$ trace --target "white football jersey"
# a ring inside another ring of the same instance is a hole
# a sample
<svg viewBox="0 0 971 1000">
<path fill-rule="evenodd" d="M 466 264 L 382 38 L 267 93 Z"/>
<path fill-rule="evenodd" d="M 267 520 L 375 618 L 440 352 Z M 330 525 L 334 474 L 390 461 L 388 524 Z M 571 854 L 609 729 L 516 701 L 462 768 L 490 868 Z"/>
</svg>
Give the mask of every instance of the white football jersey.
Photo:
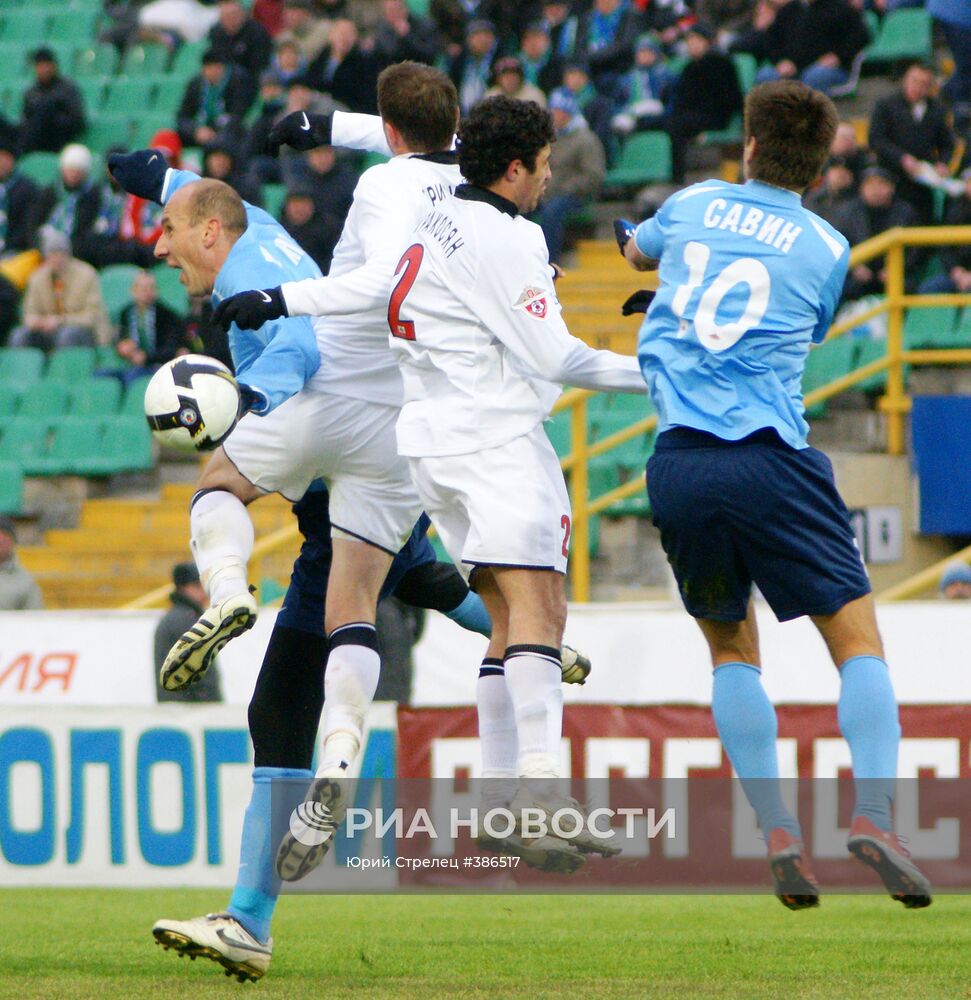
<svg viewBox="0 0 971 1000">
<path fill-rule="evenodd" d="M 411 457 L 465 454 L 496 447 L 532 430 L 547 417 L 564 384 L 600 390 L 645 393 L 647 389 L 635 358 L 592 348 L 570 334 L 562 318 L 542 229 L 518 214 L 513 203 L 484 189 L 462 184 L 451 199 L 426 211 L 395 268 L 388 310 L 390 341 L 401 364 L 404 385 L 404 405 L 397 429 L 399 453 Z"/>
<path fill-rule="evenodd" d="M 394 355 L 388 348 L 388 279 L 407 240 L 424 213 L 447 200 L 461 179 L 454 152 L 426 154 L 403 154 L 367 170 L 360 179 L 327 277 L 283 284 L 282 289 L 289 315 L 315 316 L 314 328 L 321 355 L 321 365 L 308 384 L 312 389 L 400 407 L 402 399 L 401 378 Z"/>
</svg>

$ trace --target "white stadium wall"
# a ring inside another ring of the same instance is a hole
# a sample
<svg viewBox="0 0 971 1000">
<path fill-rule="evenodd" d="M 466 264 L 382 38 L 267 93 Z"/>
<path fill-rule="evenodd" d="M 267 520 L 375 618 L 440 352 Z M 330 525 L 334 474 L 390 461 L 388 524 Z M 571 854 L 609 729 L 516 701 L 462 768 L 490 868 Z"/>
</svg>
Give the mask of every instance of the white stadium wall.
<svg viewBox="0 0 971 1000">
<path fill-rule="evenodd" d="M 0 885 L 168 885 L 231 886 L 235 873 L 240 827 L 252 763 L 245 709 L 275 613 L 267 609 L 252 632 L 228 646 L 221 658 L 226 705 L 155 704 L 151 640 L 158 613 L 36 612 L 0 614 Z M 728 773 L 709 716 L 710 672 L 700 634 L 682 611 L 665 606 L 627 604 L 573 607 L 568 627 L 568 640 L 592 656 L 594 671 L 585 687 L 565 687 L 564 765 L 574 777 L 673 777 L 701 768 Z M 887 605 L 879 613 L 902 715 L 901 774 L 934 773 L 943 778 L 971 777 L 971 606 L 943 602 Z M 478 770 L 472 702 L 477 665 L 486 642 L 431 614 L 425 635 L 416 652 L 413 708 L 398 713 L 394 705 L 378 705 L 371 713 L 363 773 L 445 778 Z M 780 625 L 761 615 L 765 685 L 780 710 L 780 756 L 785 774 L 830 778 L 849 763 L 834 723 L 838 681 L 821 642 L 807 621 Z M 909 830 L 930 857 L 950 857 L 956 821 Z"/>
</svg>

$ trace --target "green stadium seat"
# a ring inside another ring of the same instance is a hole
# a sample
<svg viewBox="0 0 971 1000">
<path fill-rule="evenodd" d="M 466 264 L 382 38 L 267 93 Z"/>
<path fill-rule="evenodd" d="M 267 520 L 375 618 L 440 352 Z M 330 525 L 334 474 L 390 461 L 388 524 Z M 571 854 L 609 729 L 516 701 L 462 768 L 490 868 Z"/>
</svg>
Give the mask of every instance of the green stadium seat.
<svg viewBox="0 0 971 1000">
<path fill-rule="evenodd" d="M 26 89 L 30 74 L 27 64 L 27 51 L 21 43 L 13 42 L 5 42 L 0 39 L 0 80 L 15 85 L 20 97 Z M 18 103 L 16 117 L 19 117 L 21 104 Z"/>
<path fill-rule="evenodd" d="M 58 154 L 50 152 L 32 152 L 24 155 L 18 162 L 18 170 L 25 176 L 29 178 L 39 185 L 46 186 L 52 184 L 57 180 L 59 172 L 58 165 Z"/>
<path fill-rule="evenodd" d="M 954 331 L 954 342 L 953 346 L 956 348 L 964 348 L 971 347 L 971 308 L 966 307 L 962 310 Z"/>
<path fill-rule="evenodd" d="M 926 10 L 918 8 L 905 8 L 891 12 L 884 18 L 875 40 L 866 51 L 865 64 L 914 60 L 930 60 L 933 55 L 933 21 L 931 15 Z"/>
<path fill-rule="evenodd" d="M 100 113 L 95 117 L 90 117 L 83 141 L 94 152 L 104 154 L 111 148 L 117 146 L 131 148 L 135 124 L 135 119 L 128 115 L 124 115 Z"/>
<path fill-rule="evenodd" d="M 52 15 L 48 21 L 46 41 L 60 41 L 85 42 L 96 37 L 98 21 L 101 15 L 99 9 L 76 9 L 62 10 Z"/>
<path fill-rule="evenodd" d="M 98 79 L 115 74 L 119 63 L 119 55 L 116 47 L 107 43 L 100 43 L 80 50 L 76 53 L 74 71 L 75 77 L 80 78 L 92 77 Z"/>
<path fill-rule="evenodd" d="M 72 387 L 69 412 L 70 416 L 87 417 L 95 416 L 105 418 L 112 416 L 118 411 L 120 405 L 122 390 L 120 381 L 115 377 L 91 377 Z"/>
<path fill-rule="evenodd" d="M 127 387 L 119 412 L 126 417 L 137 418 L 145 423 L 144 406 L 145 391 L 150 379 L 149 375 L 132 381 Z"/>
<path fill-rule="evenodd" d="M 569 410 L 555 413 L 543 425 L 549 439 L 558 457 L 562 459 L 568 456 L 571 450 L 571 414 Z"/>
<path fill-rule="evenodd" d="M 0 75 L 0 114 L 12 120 L 19 119 L 22 106 L 22 86 L 18 84 L 4 84 Z"/>
<path fill-rule="evenodd" d="M 124 367 L 126 363 L 119 356 L 113 345 L 100 345 L 95 348 L 96 355 L 95 370 L 107 367 L 113 368 L 118 367 Z"/>
<path fill-rule="evenodd" d="M 12 383 L 0 382 L 0 420 L 14 416 L 18 409 L 21 396 L 20 388 Z"/>
<path fill-rule="evenodd" d="M 19 464 L 15 462 L 5 460 L 0 462 L 0 513 L 11 515 L 21 513 L 23 509 L 23 472 Z"/>
<path fill-rule="evenodd" d="M 121 310 L 131 299 L 131 286 L 135 276 L 140 270 L 136 265 L 128 264 L 109 265 L 100 272 L 99 277 L 102 294 L 107 312 L 112 321 L 116 321 Z"/>
<path fill-rule="evenodd" d="M 136 123 L 131 140 L 131 149 L 137 149 L 148 148 L 155 134 L 161 129 L 173 128 L 175 121 L 175 113 L 155 110 L 150 112 L 146 112 Z"/>
<path fill-rule="evenodd" d="M 653 449 L 654 432 L 648 432 L 614 447 L 602 455 L 596 457 L 596 461 L 608 461 L 620 469 L 643 471 L 644 463 Z M 609 412 L 597 416 L 596 421 L 592 428 L 594 440 L 601 440 L 627 428 L 634 422 L 627 414 Z"/>
<path fill-rule="evenodd" d="M 138 44 L 131 47 L 126 51 L 122 60 L 121 72 L 127 75 L 136 76 L 143 76 L 147 74 L 160 74 L 165 72 L 169 61 L 169 51 L 163 44 Z"/>
<path fill-rule="evenodd" d="M 48 35 L 47 31 L 50 18 L 48 14 L 42 10 L 27 8 L 6 11 L 0 21 L 0 37 L 4 41 L 21 43 L 24 47 L 37 47 L 48 40 Z"/>
<path fill-rule="evenodd" d="M 631 135 L 625 142 L 621 150 L 617 165 L 606 173 L 604 188 L 608 189 L 640 187 L 654 182 L 669 181 L 671 177 L 671 143 L 667 133 L 658 131 L 648 131 Z"/>
<path fill-rule="evenodd" d="M 107 425 L 101 443 L 100 454 L 85 460 L 83 474 L 94 476 L 110 475 L 124 471 L 148 470 L 154 465 L 151 433 L 143 415 L 114 417 Z"/>
<path fill-rule="evenodd" d="M 51 355 L 46 374 L 44 380 L 61 382 L 73 386 L 90 377 L 94 369 L 96 361 L 96 353 L 94 347 L 71 347 L 57 350 Z"/>
<path fill-rule="evenodd" d="M 853 367 L 855 370 L 886 356 L 887 352 L 887 345 L 885 340 L 876 340 L 864 339 L 856 342 L 856 350 Z M 855 387 L 869 393 L 882 392 L 886 386 L 887 376 L 886 370 L 866 378 Z M 904 372 L 905 382 L 909 373 L 909 366 L 905 366 Z"/>
<path fill-rule="evenodd" d="M 698 137 L 699 144 L 703 146 L 713 146 L 741 144 L 743 140 L 743 120 L 741 114 L 736 114 L 724 129 L 706 131 Z"/>
<path fill-rule="evenodd" d="M 108 113 L 121 114 L 131 114 L 132 110 L 141 111 L 151 109 L 154 101 L 155 81 L 150 78 L 121 75 L 109 80 L 106 86 L 103 110 Z"/>
<path fill-rule="evenodd" d="M 922 307 L 908 310 L 904 325 L 904 350 L 925 348 L 949 348 L 955 346 L 955 330 L 958 320 L 958 308 L 949 306 L 942 307 Z"/>
<path fill-rule="evenodd" d="M 206 50 L 209 44 L 207 40 L 191 43 L 187 42 L 182 44 L 175 53 L 169 72 L 171 76 L 182 81 L 184 87 L 188 80 L 200 72 L 202 56 Z"/>
<path fill-rule="evenodd" d="M 758 68 L 758 62 L 755 56 L 749 53 L 734 53 L 732 59 L 743 95 L 747 93 L 754 85 Z"/>
<path fill-rule="evenodd" d="M 189 301 L 187 290 L 180 280 L 181 270 L 162 265 L 154 268 L 152 272 L 156 278 L 159 291 L 159 298 L 165 305 L 184 316 L 188 313 Z"/>
<path fill-rule="evenodd" d="M 39 381 L 42 377 L 45 365 L 45 357 L 44 352 L 36 348 L 28 347 L 9 347 L 0 349 L 0 381 L 13 384 L 23 389 Z"/>
<path fill-rule="evenodd" d="M 264 184 L 261 189 L 261 194 L 264 209 L 276 219 L 280 219 L 287 192 L 286 186 L 282 184 Z"/>
<path fill-rule="evenodd" d="M 802 385 L 804 394 L 826 385 L 847 374 L 853 369 L 856 355 L 856 341 L 850 336 L 845 335 L 828 340 L 817 346 L 810 348 L 804 371 Z M 807 408 L 806 415 L 811 418 L 820 418 L 826 414 L 826 402 L 819 402 Z"/>
<path fill-rule="evenodd" d="M 104 105 L 105 83 L 100 77 L 82 77 L 75 81 L 82 94 L 85 110 L 89 117 L 103 110 Z"/>
<path fill-rule="evenodd" d="M 101 418 L 83 417 L 67 417 L 55 423 L 43 455 L 30 457 L 25 466 L 31 475 L 49 475 L 86 474 L 87 462 L 99 459 L 102 455 L 103 422 Z"/>
<path fill-rule="evenodd" d="M 174 75 L 170 75 L 160 79 L 157 83 L 154 107 L 156 111 L 166 113 L 171 116 L 171 121 L 175 123 L 175 118 L 186 88 L 186 80 Z"/>
<path fill-rule="evenodd" d="M 67 413 L 70 397 L 68 387 L 61 382 L 44 380 L 35 384 L 22 398 L 18 412 L 18 418 L 35 418 L 43 420 L 62 416 Z"/>
<path fill-rule="evenodd" d="M 25 468 L 32 459 L 43 455 L 49 434 L 49 421 L 19 416 L 8 420 L 0 421 L 0 460 L 13 461 Z"/>
</svg>

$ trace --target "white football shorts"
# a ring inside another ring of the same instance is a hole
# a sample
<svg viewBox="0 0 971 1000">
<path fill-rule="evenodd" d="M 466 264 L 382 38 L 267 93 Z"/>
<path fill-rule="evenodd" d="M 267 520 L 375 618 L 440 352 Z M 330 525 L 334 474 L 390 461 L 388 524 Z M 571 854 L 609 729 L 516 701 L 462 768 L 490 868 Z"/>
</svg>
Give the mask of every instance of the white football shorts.
<svg viewBox="0 0 971 1000">
<path fill-rule="evenodd" d="M 398 457 L 395 430 L 400 408 L 304 389 L 264 417 L 246 413 L 222 446 L 227 456 L 245 478 L 261 490 L 280 493 L 293 503 L 300 499 L 314 480 L 321 477 L 329 488 L 332 534 L 359 538 L 394 554 L 405 544 L 422 509 L 405 459 Z"/>
<path fill-rule="evenodd" d="M 496 448 L 455 456 L 410 458 L 410 468 L 424 509 L 430 517 L 446 550 L 467 579 L 476 566 L 501 566 L 566 571 L 571 527 L 571 507 L 559 460 L 541 424 L 532 431 Z"/>
</svg>

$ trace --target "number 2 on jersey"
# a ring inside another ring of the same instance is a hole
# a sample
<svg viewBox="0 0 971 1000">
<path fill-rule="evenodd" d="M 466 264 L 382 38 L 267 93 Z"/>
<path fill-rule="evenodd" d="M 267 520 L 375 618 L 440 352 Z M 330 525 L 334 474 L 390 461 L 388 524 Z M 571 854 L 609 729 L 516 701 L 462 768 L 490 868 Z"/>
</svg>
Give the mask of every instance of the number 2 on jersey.
<svg viewBox="0 0 971 1000">
<path fill-rule="evenodd" d="M 715 354 L 731 347 L 762 320 L 768 307 L 771 283 L 770 275 L 764 264 L 753 258 L 740 258 L 733 261 L 720 272 L 700 297 L 693 319 L 695 330 L 702 345 Z M 685 315 L 691 297 L 704 281 L 711 252 L 708 246 L 695 240 L 685 244 L 683 258 L 689 272 L 688 281 L 677 288 L 671 303 L 672 312 L 683 321 L 682 330 L 686 330 Z M 746 284 L 750 290 L 743 313 L 737 320 L 719 324 L 716 319 L 718 309 L 726 295 L 738 284 Z"/>
<path fill-rule="evenodd" d="M 415 340 L 415 331 L 413 321 L 400 319 L 400 310 L 417 277 L 424 253 L 422 244 L 414 244 L 406 250 L 400 259 L 395 270 L 395 276 L 401 275 L 391 294 L 388 309 L 388 323 L 392 336 L 411 341 Z"/>
</svg>

